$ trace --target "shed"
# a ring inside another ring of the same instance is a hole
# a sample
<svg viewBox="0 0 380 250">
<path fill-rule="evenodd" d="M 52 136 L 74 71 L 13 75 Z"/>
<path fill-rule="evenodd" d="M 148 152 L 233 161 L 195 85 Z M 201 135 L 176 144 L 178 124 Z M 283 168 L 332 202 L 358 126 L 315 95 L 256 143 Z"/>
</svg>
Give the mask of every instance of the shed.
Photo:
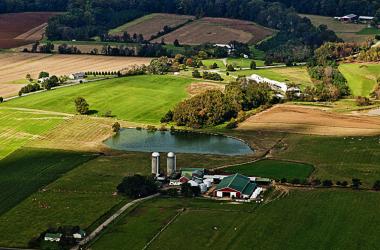
<svg viewBox="0 0 380 250">
<path fill-rule="evenodd" d="M 74 73 L 69 75 L 69 78 L 72 80 L 84 79 L 85 77 L 85 73 L 83 72 L 77 72 L 79 73 Z"/>
<path fill-rule="evenodd" d="M 45 241 L 58 242 L 61 240 L 62 234 L 60 233 L 46 233 L 44 237 L 44 239 Z"/>
<path fill-rule="evenodd" d="M 73 237 L 76 239 L 83 239 L 86 235 L 85 231 L 81 229 L 79 231 L 73 234 Z"/>
</svg>

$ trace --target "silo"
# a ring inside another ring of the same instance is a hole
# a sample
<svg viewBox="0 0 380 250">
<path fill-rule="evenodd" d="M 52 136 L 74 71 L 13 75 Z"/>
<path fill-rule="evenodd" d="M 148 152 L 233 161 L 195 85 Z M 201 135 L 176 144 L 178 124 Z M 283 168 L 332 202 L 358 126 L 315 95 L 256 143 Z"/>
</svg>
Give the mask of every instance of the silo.
<svg viewBox="0 0 380 250">
<path fill-rule="evenodd" d="M 167 155 L 167 175 L 169 176 L 176 172 L 176 156 L 173 152 L 169 152 Z"/>
<path fill-rule="evenodd" d="M 159 175 L 160 167 L 159 169 L 160 163 L 160 154 L 157 152 L 153 152 L 152 155 L 152 175 L 157 175 L 155 176 Z"/>
</svg>

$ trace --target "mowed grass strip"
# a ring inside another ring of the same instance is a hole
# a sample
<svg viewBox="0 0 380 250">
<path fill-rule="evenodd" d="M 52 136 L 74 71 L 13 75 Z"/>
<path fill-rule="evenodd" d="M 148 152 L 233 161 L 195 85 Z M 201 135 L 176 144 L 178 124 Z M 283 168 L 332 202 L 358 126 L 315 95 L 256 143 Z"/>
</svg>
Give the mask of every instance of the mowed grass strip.
<svg viewBox="0 0 380 250">
<path fill-rule="evenodd" d="M 153 236 L 153 231 L 158 232 L 164 225 L 163 221 L 167 221 L 170 210 L 173 215 L 180 209 L 186 208 L 152 243 L 147 249 L 175 249 L 179 246 L 183 249 L 252 249 L 253 245 L 255 249 L 376 249 L 380 241 L 376 234 L 380 228 L 380 220 L 377 209 L 380 204 L 380 193 L 370 192 L 357 192 L 349 190 L 338 190 L 320 189 L 305 191 L 291 191 L 287 196 L 277 199 L 265 205 L 249 204 L 238 204 L 202 199 L 169 199 L 161 198 L 143 203 L 133 212 L 125 215 L 123 219 L 108 228 L 105 234 L 90 247 L 96 249 L 103 249 L 107 247 L 111 249 L 142 249 L 140 239 L 145 243 L 149 241 L 148 235 Z M 134 230 L 145 223 L 150 226 L 142 230 Z M 132 235 L 140 241 L 136 247 L 136 240 L 128 240 Z M 161 210 L 162 214 L 157 214 L 157 210 Z"/>
<path fill-rule="evenodd" d="M 134 122 L 158 124 L 160 120 L 167 111 L 172 108 L 179 102 L 188 96 L 185 88 L 195 80 L 171 76 L 145 75 L 143 76 L 123 77 L 68 87 L 46 92 L 17 99 L 4 103 L 5 106 L 30 108 L 71 113 L 76 114 L 74 99 L 79 96 L 84 97 L 88 102 L 93 113 L 101 115 L 110 110 L 117 118 Z"/>
<path fill-rule="evenodd" d="M 3 108 L 1 103 L 0 108 L 0 159 L 5 157 L 22 146 L 35 139 L 40 138 L 49 131 L 64 121 L 67 117 L 63 115 L 37 113 L 39 112 L 24 110 L 18 110 Z"/>
<path fill-rule="evenodd" d="M 50 227 L 56 227 L 68 225 L 78 225 L 87 230 L 90 227 L 100 218 L 115 206 L 129 201 L 128 198 L 116 195 L 116 187 L 120 183 L 124 176 L 131 175 L 138 173 L 147 176 L 150 172 L 150 159 L 149 154 L 135 153 L 129 153 L 124 155 L 114 156 L 100 156 L 83 164 L 68 172 L 60 178 L 48 185 L 40 192 L 36 192 L 6 213 L 0 216 L 0 246 L 4 246 L 22 248 L 26 248 L 29 241 L 34 237 L 38 237 L 39 234 Z M 26 168 L 31 166 L 25 159 L 20 159 L 17 164 L 23 167 L 23 172 L 18 174 L 25 177 Z M 74 160 L 82 155 L 77 153 L 69 158 Z M 46 152 L 44 162 L 49 160 L 49 156 Z M 61 162 L 62 157 L 58 157 L 54 161 Z M 40 160 L 34 164 L 42 164 Z M 23 181 L 18 186 L 25 185 Z M 34 160 L 29 157 L 29 161 Z M 66 157 L 63 157 L 66 163 Z M 62 167 L 63 163 L 59 165 Z"/>
<path fill-rule="evenodd" d="M 347 80 L 351 91 L 353 96 L 369 96 L 372 91 L 373 91 L 376 84 L 377 78 L 380 77 L 380 64 L 341 64 L 339 67 L 340 72 L 342 73 Z"/>
<path fill-rule="evenodd" d="M 234 166 L 224 169 L 225 172 L 232 173 L 238 173 L 249 176 L 254 176 L 270 178 L 278 180 L 285 178 L 288 180 L 291 180 L 297 178 L 303 180 L 307 179 L 310 175 L 314 169 L 312 165 L 294 162 L 287 161 L 273 160 L 261 160 L 256 162 Z"/>
<path fill-rule="evenodd" d="M 93 154 L 87 154 L 64 151 L 60 151 L 44 149 L 23 148 L 16 151 L 7 157 L 0 161 L 0 215 L 4 213 L 41 188 L 57 179 L 68 171 L 89 160 L 95 157 Z"/>
</svg>

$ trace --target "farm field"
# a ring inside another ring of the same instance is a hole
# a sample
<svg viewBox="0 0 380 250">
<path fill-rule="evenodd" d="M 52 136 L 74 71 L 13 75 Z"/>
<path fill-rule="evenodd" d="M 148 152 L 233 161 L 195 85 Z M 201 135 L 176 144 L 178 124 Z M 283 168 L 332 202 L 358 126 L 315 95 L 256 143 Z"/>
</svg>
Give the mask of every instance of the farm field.
<svg viewBox="0 0 380 250">
<path fill-rule="evenodd" d="M 43 54 L 21 53 L 0 53 L 0 84 L 16 82 L 25 79 L 26 74 L 31 74 L 32 78 L 36 79 L 40 71 L 46 71 L 53 75 L 70 75 L 68 74 L 84 71 L 117 71 L 128 66 L 136 64 L 149 64 L 151 58 L 127 57 L 96 56 L 86 55 L 57 55 Z M 25 81 L 21 83 L 27 83 Z"/>
<path fill-rule="evenodd" d="M 228 58 L 227 61 L 228 64 L 232 64 L 234 67 L 249 68 L 250 68 L 250 64 L 252 60 L 253 59 L 239 58 Z M 256 64 L 257 67 L 261 67 L 264 66 L 264 61 L 262 60 L 255 60 Z"/>
<path fill-rule="evenodd" d="M 127 32 L 131 35 L 136 34 L 142 34 L 145 40 L 151 40 L 152 36 L 163 30 L 164 26 L 167 26 L 173 28 L 186 23 L 190 20 L 194 20 L 195 18 L 194 16 L 182 15 L 169 14 L 157 13 L 153 13 L 155 14 L 150 14 L 134 20 L 116 28 L 109 31 L 109 34 L 114 35 L 121 35 L 125 32 Z"/>
<path fill-rule="evenodd" d="M 178 39 L 181 44 L 195 45 L 209 42 L 214 43 L 226 44 L 233 40 L 253 44 L 260 41 L 273 34 L 275 31 L 256 24 L 252 22 L 233 19 L 205 17 L 195 21 L 152 41 L 155 42 L 160 42 L 162 37 L 166 43 L 173 43 L 175 39 Z"/>
<path fill-rule="evenodd" d="M 57 179 L 63 174 L 94 157 L 94 155 L 88 154 L 78 153 L 67 151 L 61 151 L 42 149 L 23 148 L 16 151 L 0 161 L 0 178 L 1 182 L 0 191 L 0 216 L 21 202 L 30 195 L 37 191 L 41 188 Z"/>
<path fill-rule="evenodd" d="M 244 175 L 249 176 L 265 177 L 273 179 L 278 180 L 285 178 L 290 181 L 290 180 L 295 179 L 306 180 L 310 175 L 314 169 L 312 165 L 300 163 L 283 161 L 277 160 L 267 159 L 269 160 L 262 160 L 252 163 L 244 164 L 226 168 L 222 170 L 228 173 L 239 173 Z"/>
<path fill-rule="evenodd" d="M 25 84 L 0 84 L 0 97 L 7 98 L 7 97 L 11 97 L 17 95 L 21 88 L 27 85 Z"/>
<path fill-rule="evenodd" d="M 252 249 L 252 244 L 257 249 L 317 249 L 322 248 L 345 249 L 356 249 L 360 246 L 364 249 L 373 249 L 380 243 L 376 233 L 379 229 L 379 220 L 377 216 L 376 204 L 380 204 L 380 197 L 379 193 L 318 189 L 320 190 L 296 191 L 290 191 L 288 195 L 261 206 L 254 204 L 244 204 L 236 205 L 220 202 L 200 200 L 178 199 L 158 199 L 144 203 L 123 218 L 119 222 L 107 229 L 105 233 L 90 247 L 94 249 L 101 249 L 106 245 L 114 249 L 135 249 L 134 242 L 120 236 L 132 234 L 146 243 L 155 235 L 148 229 L 136 231 L 134 225 L 148 221 L 151 229 L 162 228 L 169 214 L 178 213 L 179 209 L 186 208 L 146 249 L 175 249 L 180 243 L 183 249 L 192 249 L 196 248 L 207 249 Z M 159 207 L 164 214 L 153 217 Z M 363 207 L 369 207 L 364 212 Z M 143 248 L 139 245 L 139 249 Z"/>
<path fill-rule="evenodd" d="M 137 76 L 125 78 L 118 78 L 78 85 L 68 88 L 64 88 L 16 99 L 3 104 L 4 106 L 32 108 L 70 113 L 76 113 L 73 101 L 76 97 L 81 96 L 87 100 L 93 113 L 101 115 L 108 111 L 112 111 L 113 115 L 120 119 L 133 122 L 158 124 L 163 115 L 180 101 L 188 96 L 185 88 L 195 80 L 169 76 L 157 76 L 148 75 L 144 76 Z"/>
<path fill-rule="evenodd" d="M 248 130 L 273 131 L 291 133 L 340 136 L 376 135 L 380 133 L 380 118 L 374 117 L 359 116 L 336 113 L 329 112 L 327 107 L 325 111 L 321 108 L 295 105 L 278 105 L 257 115 L 251 117 L 239 125 L 239 130 Z"/>
<path fill-rule="evenodd" d="M 5 49 L 12 48 L 31 43 L 42 38 L 46 27 L 46 24 L 49 18 L 58 14 L 53 12 L 26 12 L 24 13 L 16 13 L 0 14 L 0 49 Z"/>
<path fill-rule="evenodd" d="M 234 76 L 249 76 L 255 74 L 274 80 L 284 82 L 290 82 L 301 85 L 301 87 L 304 87 L 312 85 L 311 79 L 307 72 L 306 67 L 283 67 L 263 69 L 249 70 L 243 70 L 229 73 Z"/>
<path fill-rule="evenodd" d="M 340 38 L 347 42 L 365 42 L 367 38 L 372 37 L 370 36 L 374 34 L 368 34 L 361 32 L 361 31 L 366 29 L 367 25 L 363 24 L 344 23 L 342 22 L 337 21 L 332 17 L 313 15 L 307 15 L 301 14 L 300 16 L 309 18 L 314 25 L 318 26 L 323 24 L 328 26 L 327 27 L 335 32 L 339 38 Z"/>
<path fill-rule="evenodd" d="M 31 110 L 17 109 L 9 109 L 0 107 L 0 160 L 14 151 L 30 142 L 32 140 L 45 137 L 44 135 L 64 121 L 68 117 L 64 115 L 46 112 L 40 112 Z"/>
<path fill-rule="evenodd" d="M 340 72 L 342 73 L 347 80 L 350 88 L 354 96 L 369 96 L 372 91 L 374 90 L 377 80 L 380 76 L 380 64 L 341 64 L 339 67 Z"/>
</svg>

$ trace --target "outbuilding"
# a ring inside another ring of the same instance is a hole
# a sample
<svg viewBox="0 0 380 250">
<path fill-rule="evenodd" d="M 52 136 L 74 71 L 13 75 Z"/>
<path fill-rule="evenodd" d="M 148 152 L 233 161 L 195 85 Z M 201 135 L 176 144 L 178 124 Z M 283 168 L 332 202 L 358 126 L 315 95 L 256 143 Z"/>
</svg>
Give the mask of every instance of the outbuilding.
<svg viewBox="0 0 380 250">
<path fill-rule="evenodd" d="M 61 233 L 46 233 L 44 237 L 44 240 L 47 241 L 56 242 L 60 242 L 62 235 Z"/>
<path fill-rule="evenodd" d="M 240 174 L 235 174 L 230 176 L 229 176 L 222 179 L 222 180 L 217 186 L 214 192 L 214 196 L 221 198 L 225 197 L 234 198 L 239 198 L 237 199 L 246 198 L 244 199 L 250 198 L 256 188 L 256 184 L 251 182 L 249 177 L 244 176 Z"/>
<path fill-rule="evenodd" d="M 86 75 L 85 74 L 84 72 L 80 72 L 78 73 L 74 73 L 69 75 L 69 77 L 71 80 L 75 80 L 84 79 Z"/>
</svg>

